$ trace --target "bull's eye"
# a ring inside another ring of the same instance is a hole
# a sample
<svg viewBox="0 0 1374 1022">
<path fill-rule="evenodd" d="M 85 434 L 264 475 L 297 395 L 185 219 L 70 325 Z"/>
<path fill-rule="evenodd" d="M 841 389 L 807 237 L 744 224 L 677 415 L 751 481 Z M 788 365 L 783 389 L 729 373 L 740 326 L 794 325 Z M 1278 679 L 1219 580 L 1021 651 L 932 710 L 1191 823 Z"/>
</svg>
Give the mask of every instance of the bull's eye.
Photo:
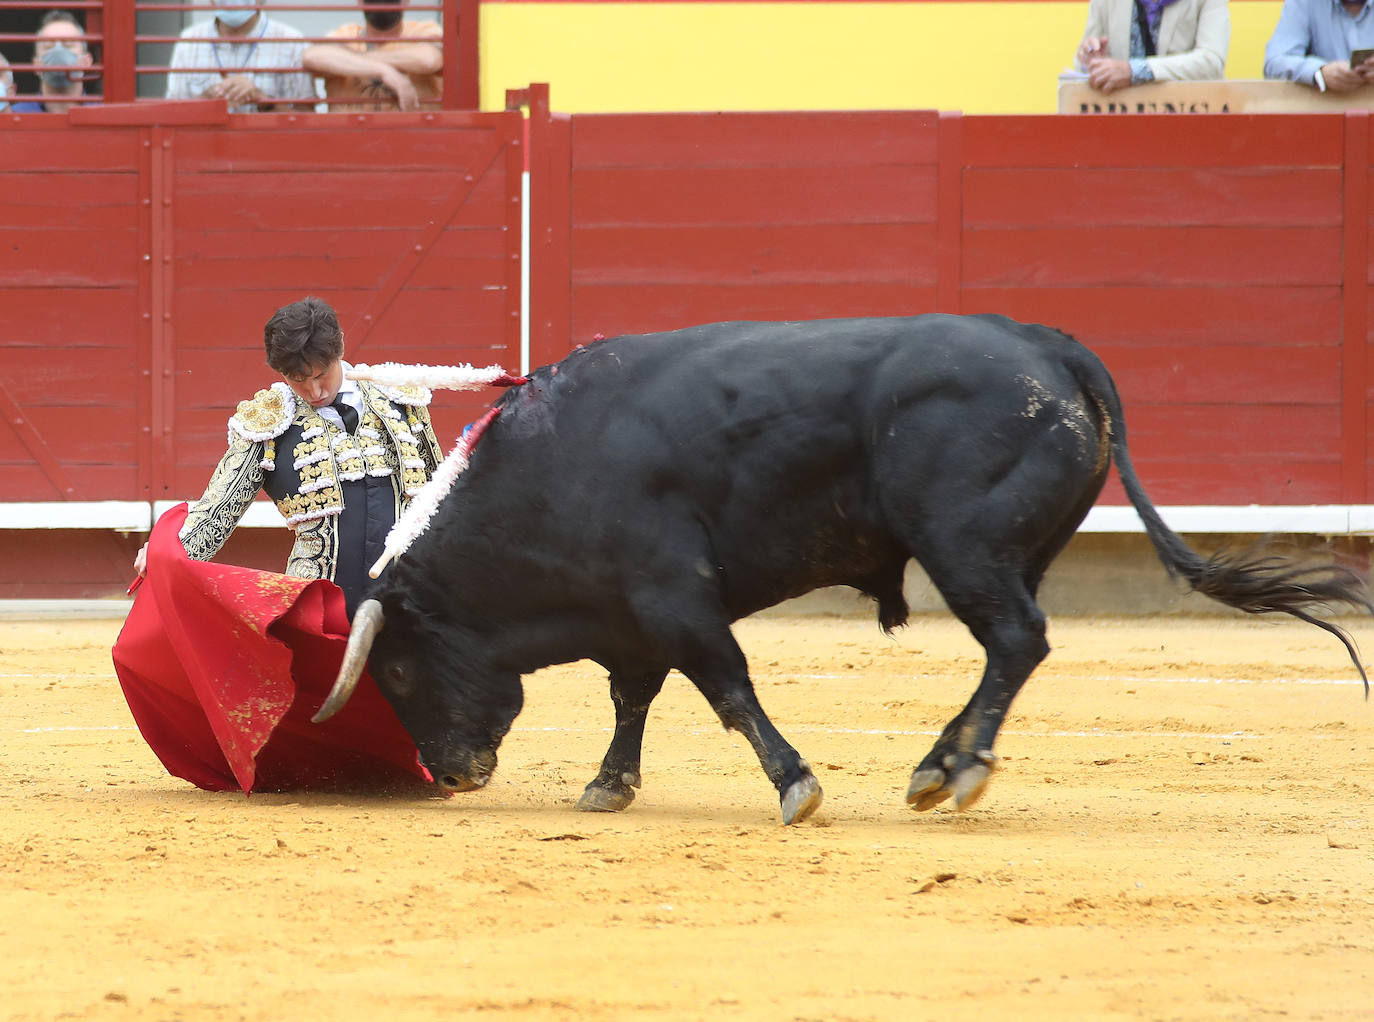
<svg viewBox="0 0 1374 1022">
<path fill-rule="evenodd" d="M 391 664 L 385 669 L 384 676 L 387 688 L 394 694 L 400 696 L 408 695 L 411 686 L 409 677 L 403 666 L 399 664 Z"/>
</svg>

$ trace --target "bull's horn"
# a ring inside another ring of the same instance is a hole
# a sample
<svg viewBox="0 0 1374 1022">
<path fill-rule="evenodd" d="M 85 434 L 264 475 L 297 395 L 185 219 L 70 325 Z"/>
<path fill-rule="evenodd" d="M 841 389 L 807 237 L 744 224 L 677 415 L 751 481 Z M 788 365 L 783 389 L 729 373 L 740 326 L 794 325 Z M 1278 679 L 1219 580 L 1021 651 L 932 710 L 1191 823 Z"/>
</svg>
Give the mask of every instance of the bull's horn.
<svg viewBox="0 0 1374 1022">
<path fill-rule="evenodd" d="M 330 718 L 344 706 L 359 682 L 368 658 L 375 637 L 384 624 L 384 616 L 381 603 L 373 598 L 362 602 L 355 613 L 348 642 L 338 676 L 331 691 L 319 710 L 312 718 L 312 722 L 320 723 Z"/>
</svg>

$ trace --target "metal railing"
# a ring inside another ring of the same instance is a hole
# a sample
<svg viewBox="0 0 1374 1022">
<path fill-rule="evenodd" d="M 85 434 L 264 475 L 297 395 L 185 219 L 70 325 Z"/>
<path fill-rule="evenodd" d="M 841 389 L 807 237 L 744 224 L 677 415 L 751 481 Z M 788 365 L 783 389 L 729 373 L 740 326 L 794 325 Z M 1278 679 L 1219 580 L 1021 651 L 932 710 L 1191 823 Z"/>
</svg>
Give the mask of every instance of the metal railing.
<svg viewBox="0 0 1374 1022">
<path fill-rule="evenodd" d="M 40 62 L 34 48 L 41 41 L 38 24 L 48 10 L 65 10 L 85 26 L 80 33 L 68 32 L 63 42 L 81 42 L 90 57 L 89 63 L 69 70 L 72 80 L 84 83 L 79 95 L 44 97 L 32 83 L 28 89 L 12 88 L 0 102 L 48 101 L 80 105 L 163 101 L 171 65 L 170 55 L 187 24 L 209 21 L 215 11 L 204 2 L 165 3 L 154 0 L 0 0 L 0 55 L 8 56 L 8 69 L 17 85 L 35 82 L 38 75 L 53 68 Z M 438 22 L 439 35 L 418 40 L 436 45 L 442 53 L 441 89 L 438 96 L 423 101 L 421 106 L 446 110 L 479 109 L 480 0 L 416 0 L 404 6 L 405 17 Z M 266 15 L 290 25 L 292 15 L 337 13 L 337 23 L 355 22 L 361 25 L 364 10 L 395 10 L 392 4 L 357 2 L 266 2 L 255 4 Z M 397 41 L 396 37 L 372 33 L 364 26 L 359 34 L 346 41 L 367 46 Z M 256 46 L 260 38 L 223 35 L 197 41 L 232 46 Z M 302 67 L 258 62 L 242 69 L 262 74 L 301 71 Z M 226 67 L 182 65 L 175 72 L 225 75 Z M 314 32 L 293 40 L 305 44 L 341 43 L 339 38 Z M 331 96 L 330 101 L 343 105 L 377 101 L 376 95 Z M 319 109 L 329 109 L 322 96 Z"/>
</svg>

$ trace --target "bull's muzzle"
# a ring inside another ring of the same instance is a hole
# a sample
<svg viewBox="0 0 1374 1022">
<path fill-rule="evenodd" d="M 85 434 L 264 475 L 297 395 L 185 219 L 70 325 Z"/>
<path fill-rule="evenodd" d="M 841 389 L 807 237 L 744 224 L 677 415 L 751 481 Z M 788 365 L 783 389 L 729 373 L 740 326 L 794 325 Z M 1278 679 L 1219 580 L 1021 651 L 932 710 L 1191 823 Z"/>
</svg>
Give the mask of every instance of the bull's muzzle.
<svg viewBox="0 0 1374 1022">
<path fill-rule="evenodd" d="M 497 763 L 496 754 L 490 750 L 482 750 L 469 756 L 461 755 L 451 757 L 444 767 L 428 767 L 438 784 L 449 791 L 462 792 L 478 790 L 486 786 L 495 770 Z"/>
</svg>

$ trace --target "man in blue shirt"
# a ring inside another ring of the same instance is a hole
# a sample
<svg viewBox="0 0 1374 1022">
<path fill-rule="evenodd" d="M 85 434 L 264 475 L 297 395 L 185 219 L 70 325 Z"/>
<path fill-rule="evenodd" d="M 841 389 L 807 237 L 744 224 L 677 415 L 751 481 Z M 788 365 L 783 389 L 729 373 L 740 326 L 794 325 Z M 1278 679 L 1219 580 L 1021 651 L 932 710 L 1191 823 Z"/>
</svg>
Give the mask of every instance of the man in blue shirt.
<svg viewBox="0 0 1374 1022">
<path fill-rule="evenodd" d="M 1374 58 L 1351 64 L 1350 56 L 1357 50 L 1374 48 L 1374 13 L 1371 9 L 1371 0 L 1284 0 L 1279 19 L 1265 52 L 1264 74 L 1266 78 L 1284 79 L 1314 86 L 1321 92 L 1351 92 L 1374 80 Z"/>
</svg>

